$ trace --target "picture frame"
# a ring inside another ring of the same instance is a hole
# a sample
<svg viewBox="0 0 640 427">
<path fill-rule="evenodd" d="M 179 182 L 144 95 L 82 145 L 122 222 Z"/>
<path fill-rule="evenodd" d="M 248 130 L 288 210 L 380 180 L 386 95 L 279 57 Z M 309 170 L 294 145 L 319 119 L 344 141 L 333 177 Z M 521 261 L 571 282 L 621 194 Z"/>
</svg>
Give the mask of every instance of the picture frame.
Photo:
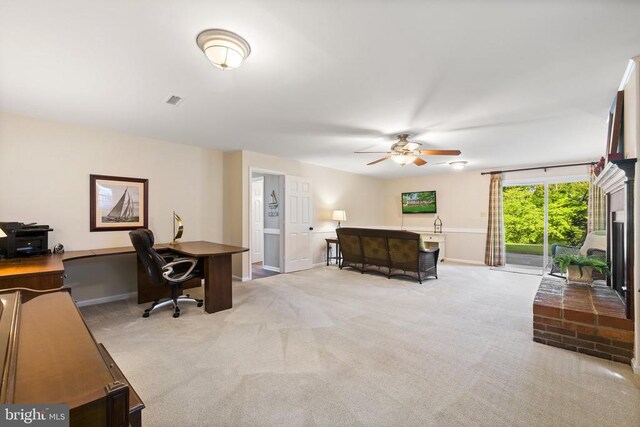
<svg viewBox="0 0 640 427">
<path fill-rule="evenodd" d="M 606 154 L 607 152 L 607 161 L 614 160 L 620 160 L 624 158 L 624 137 L 622 133 L 624 100 L 624 91 L 618 91 L 610 109 L 608 122 L 607 143 Z"/>
<path fill-rule="evenodd" d="M 99 175 L 90 174 L 90 232 L 134 230 L 140 228 L 148 228 L 148 179 Z"/>
</svg>

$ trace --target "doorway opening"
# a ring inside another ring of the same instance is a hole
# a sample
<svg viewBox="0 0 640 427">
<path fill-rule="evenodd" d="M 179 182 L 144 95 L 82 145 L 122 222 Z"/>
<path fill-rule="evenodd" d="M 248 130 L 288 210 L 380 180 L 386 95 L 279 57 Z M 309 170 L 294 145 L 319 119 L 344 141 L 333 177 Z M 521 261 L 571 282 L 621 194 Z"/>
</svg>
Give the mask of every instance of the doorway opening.
<svg viewBox="0 0 640 427">
<path fill-rule="evenodd" d="M 251 279 L 258 279 L 280 274 L 282 266 L 282 234 L 283 222 L 282 218 L 283 206 L 282 199 L 284 180 L 284 175 L 251 171 L 251 229 L 250 233 L 251 239 L 250 249 L 251 271 Z"/>
<path fill-rule="evenodd" d="M 584 240 L 587 232 L 587 211 L 589 184 L 585 177 L 568 177 L 564 179 L 549 179 L 542 181 L 504 183 L 503 188 L 503 208 L 506 264 L 505 270 L 542 275 L 551 261 L 551 245 L 556 244 L 580 246 Z"/>
</svg>

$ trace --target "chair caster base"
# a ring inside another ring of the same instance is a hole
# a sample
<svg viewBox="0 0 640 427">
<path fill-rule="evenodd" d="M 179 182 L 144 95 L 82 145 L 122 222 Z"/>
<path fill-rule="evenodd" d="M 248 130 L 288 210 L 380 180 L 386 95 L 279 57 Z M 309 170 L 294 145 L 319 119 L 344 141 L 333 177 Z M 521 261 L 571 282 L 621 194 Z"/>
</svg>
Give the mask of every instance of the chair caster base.
<svg viewBox="0 0 640 427">
<path fill-rule="evenodd" d="M 195 302 L 198 307 L 202 307 L 205 302 L 201 299 L 197 299 L 191 298 L 188 294 L 186 295 L 177 296 L 175 299 L 168 299 L 155 301 L 152 306 L 144 311 L 143 318 L 149 318 L 150 314 L 160 308 L 169 306 L 173 306 L 173 317 L 176 318 L 180 317 L 181 311 L 179 305 L 178 307 L 179 302 Z"/>
</svg>

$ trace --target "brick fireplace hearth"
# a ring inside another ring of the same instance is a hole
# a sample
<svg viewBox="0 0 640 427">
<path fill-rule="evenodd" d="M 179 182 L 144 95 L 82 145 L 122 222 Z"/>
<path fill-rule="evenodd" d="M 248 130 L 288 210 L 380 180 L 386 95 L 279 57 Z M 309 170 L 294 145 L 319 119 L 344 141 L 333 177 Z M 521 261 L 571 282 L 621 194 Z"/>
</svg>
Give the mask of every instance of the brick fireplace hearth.
<svg viewBox="0 0 640 427">
<path fill-rule="evenodd" d="M 540 343 L 605 359 L 630 364 L 633 357 L 634 329 L 633 321 L 626 318 L 625 306 L 616 292 L 607 286 L 591 286 L 580 284 L 567 284 L 563 278 L 543 277 L 533 304 L 533 340 Z"/>
</svg>

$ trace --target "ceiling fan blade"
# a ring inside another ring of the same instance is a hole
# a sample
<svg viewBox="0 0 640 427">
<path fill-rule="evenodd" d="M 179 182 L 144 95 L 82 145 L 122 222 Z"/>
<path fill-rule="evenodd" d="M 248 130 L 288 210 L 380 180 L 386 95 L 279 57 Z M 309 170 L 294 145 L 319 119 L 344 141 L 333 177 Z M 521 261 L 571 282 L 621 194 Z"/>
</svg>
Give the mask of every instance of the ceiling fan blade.
<svg viewBox="0 0 640 427">
<path fill-rule="evenodd" d="M 382 158 L 369 163 L 366 165 L 372 165 L 386 160 L 390 158 L 392 156 L 387 156 Z"/>
<path fill-rule="evenodd" d="M 423 155 L 458 155 L 462 154 L 460 150 L 421 150 L 419 153 Z"/>
<path fill-rule="evenodd" d="M 382 152 L 363 151 L 362 151 L 355 151 L 354 154 L 391 154 L 391 152 L 390 151 Z"/>
<path fill-rule="evenodd" d="M 417 166 L 422 166 L 424 165 L 428 163 L 420 157 L 416 157 L 416 159 L 412 162 Z"/>
</svg>

